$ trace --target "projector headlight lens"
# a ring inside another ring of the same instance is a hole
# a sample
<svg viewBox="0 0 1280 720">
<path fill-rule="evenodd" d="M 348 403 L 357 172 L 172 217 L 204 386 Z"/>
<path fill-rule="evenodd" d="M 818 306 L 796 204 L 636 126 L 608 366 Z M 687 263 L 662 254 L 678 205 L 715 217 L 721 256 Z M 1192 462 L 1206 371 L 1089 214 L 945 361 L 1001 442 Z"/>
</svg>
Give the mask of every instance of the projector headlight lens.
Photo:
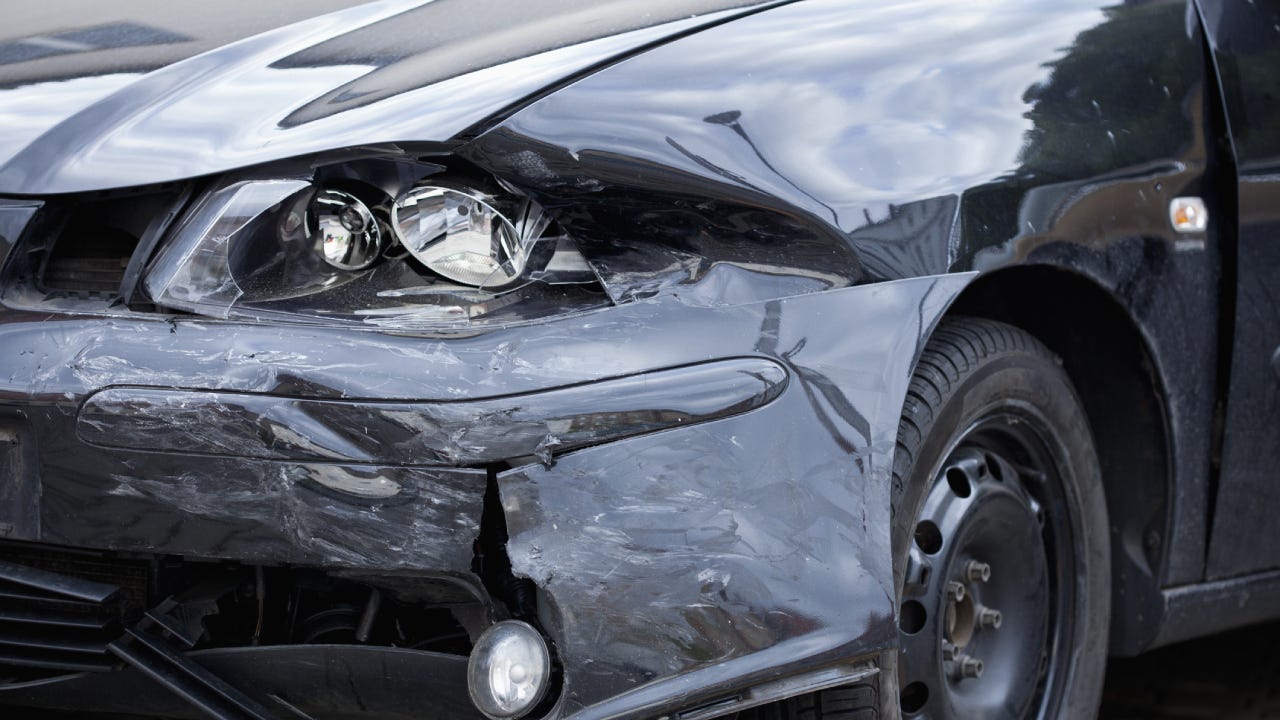
<svg viewBox="0 0 1280 720">
<path fill-rule="evenodd" d="M 550 683 L 550 653 L 544 640 L 537 630 L 523 622 L 511 620 L 498 623 L 486 630 L 478 640 L 471 654 L 468 665 L 468 687 L 473 702 L 482 713 L 495 720 L 511 720 L 521 717 L 537 706 L 545 696 Z"/>
<path fill-rule="evenodd" d="M 369 267 L 378 260 L 383 250 L 383 236 L 372 211 L 360 200 L 351 194 L 338 190 L 326 189 L 318 192 L 312 204 L 312 213 L 316 227 L 318 251 L 328 264 L 341 270 L 351 271 L 362 270 Z"/>
</svg>

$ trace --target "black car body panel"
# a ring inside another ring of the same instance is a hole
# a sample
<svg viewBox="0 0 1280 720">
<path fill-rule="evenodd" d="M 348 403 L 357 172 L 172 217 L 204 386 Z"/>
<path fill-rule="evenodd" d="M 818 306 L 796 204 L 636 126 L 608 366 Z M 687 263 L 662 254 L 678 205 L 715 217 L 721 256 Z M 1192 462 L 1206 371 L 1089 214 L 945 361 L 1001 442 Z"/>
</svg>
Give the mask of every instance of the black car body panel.
<svg viewBox="0 0 1280 720">
<path fill-rule="evenodd" d="M 1273 536 L 1276 304 L 1264 296 L 1274 268 L 1274 92 L 1244 70 L 1244 58 L 1277 51 L 1276 37 L 1240 45 L 1217 0 L 1104 4 L 1098 0 L 888 5 L 860 0 L 527 3 L 507 13 L 501 3 L 382 1 L 309 16 L 295 3 L 275 17 L 200 29 L 120 14 L 86 21 L 116 44 L 55 23 L 0 45 L 0 103 L 49 91 L 45 107 L 0 144 L 0 280 L 0 531 L 19 564 L 46 544 L 103 553 L 114 561 L 207 562 L 240 576 L 335 578 L 453 613 L 464 641 L 510 614 L 538 623 L 555 645 L 558 679 L 542 717 L 712 717 L 787 695 L 875 676 L 891 691 L 897 626 L 888 488 L 908 379 L 931 330 L 947 312 L 988 316 L 1031 330 L 1064 359 L 1097 438 L 1114 532 L 1112 651 L 1127 653 L 1223 626 L 1188 614 L 1203 582 L 1278 567 L 1275 551 L 1237 552 L 1244 540 Z M 293 176 L 325 163 L 381 158 L 461 164 L 539 202 L 580 246 L 602 290 L 589 309 L 426 330 L 193 315 L 157 310 L 137 284 L 191 200 L 240 177 Z M 319 628 L 303 642 L 195 649 L 190 656 L 266 706 L 340 715 L 469 717 L 458 653 L 324 643 Z M 62 215 L 99 207 L 150 207 L 115 294 L 44 293 L 27 281 Z M 0 703 L 136 711 L 92 672 L 0 686 Z M 1217 221 L 1189 235 L 1170 226 L 1170 200 L 1200 195 Z M 438 672 L 455 679 L 408 701 L 413 672 Z M 34 49 L 79 43 L 87 49 L 41 56 Z M 180 714 L 167 695 L 142 709 Z M 144 684 L 146 670 L 107 676 Z M 324 664 L 325 683 L 301 669 Z"/>
<path fill-rule="evenodd" d="M 1167 448 L 1148 443 L 1146 457 L 1135 458 L 1127 447 L 1115 460 L 1136 483 L 1111 487 L 1116 516 L 1130 518 L 1113 542 L 1128 549 L 1116 571 L 1119 595 L 1151 595 L 1160 584 L 1194 582 L 1202 577 L 1216 370 L 1218 262 L 1214 236 L 1177 237 L 1167 222 L 1169 199 L 1205 192 L 1206 146 L 1211 141 L 1201 38 L 1185 3 L 1161 2 L 1108 8 L 1070 3 L 992 7 L 980 13 L 986 21 L 963 33 L 963 8 L 865 7 L 854 13 L 845 2 L 805 2 L 777 9 L 677 41 L 589 77 L 521 111 L 461 151 L 567 213 L 599 239 L 607 284 L 620 300 L 675 285 L 680 296 L 722 299 L 737 287 L 714 276 L 758 264 L 771 268 L 748 288 L 765 293 L 782 264 L 819 287 L 977 269 L 995 278 L 1003 267 L 1036 266 L 1065 270 L 1104 290 L 1131 317 L 1154 366 L 1154 376 L 1138 377 L 1170 405 L 1146 421 L 1168 428 Z M 1135 650 L 1151 640 L 1159 617 L 1148 612 L 1137 627 L 1116 623 L 1117 645 Z M 1107 389 L 1091 408 L 1101 428 L 1130 424 L 1106 406 L 1123 390 Z M 988 300 L 1010 319 L 1045 308 L 1010 305 L 996 297 Z M 708 255 L 724 259 L 699 278 L 689 259 Z M 1151 71 L 1117 76 L 1097 60 Z M 810 43 L 792 43 L 786 28 L 804 28 Z M 881 44 L 917 48 L 911 53 L 880 53 Z M 752 245 L 743 247 L 740 226 L 756 229 Z M 653 78 L 669 78 L 663 93 L 652 90 Z M 626 122 L 638 114 L 653 123 Z M 1088 341 L 1061 337 L 1066 346 Z"/>
<path fill-rule="evenodd" d="M 1238 180 L 1230 190 L 1231 205 L 1224 209 L 1237 225 L 1236 245 L 1230 258 L 1235 288 L 1231 301 L 1233 338 L 1229 352 L 1231 366 L 1222 454 L 1223 479 L 1217 493 L 1217 513 L 1230 521 L 1214 522 L 1208 561 L 1208 577 L 1220 579 L 1280 566 L 1280 551 L 1273 542 L 1255 539 L 1277 537 L 1274 516 L 1280 502 L 1277 468 L 1280 457 L 1280 387 L 1276 382 L 1276 353 L 1280 348 L 1280 315 L 1273 286 L 1280 263 L 1280 213 L 1276 200 L 1280 168 L 1280 138 L 1276 133 L 1279 111 L 1276 90 L 1280 9 L 1275 3 L 1243 4 L 1205 1 L 1202 9 L 1221 79 L 1228 131 L 1223 140 L 1233 148 Z M 1245 545 L 1254 552 L 1238 552 Z"/>
<path fill-rule="evenodd" d="M 384 143 L 443 141 L 551 85 L 620 56 L 759 4 L 756 0 L 680 0 L 676 2 L 616 3 L 566 2 L 531 4 L 513 10 L 499 1 L 478 6 L 457 1 L 381 0 L 322 13 L 326 6 L 300 2 L 283 3 L 269 16 L 282 25 L 244 23 L 250 4 L 220 8 L 221 21 L 209 17 L 185 34 L 109 15 L 70 34 L 94 31 L 129 48 L 129 56 L 103 68 L 98 50 L 113 43 L 83 44 L 83 62 L 61 55 L 24 58 L 0 82 L 14 94 L 36 94 L 43 126 L 17 134 L 25 143 L 6 142 L 0 173 L 0 193 L 51 194 L 154 184 L 220 172 L 306 153 Z M 189 58 L 187 53 L 210 47 L 201 36 L 226 42 Z M 186 11 L 172 7 L 173 22 L 183 26 Z M 151 22 L 165 23 L 165 14 L 145 13 Z"/>
<path fill-rule="evenodd" d="M 41 345 L 67 354 L 21 355 L 11 373 L 39 381 L 5 389 L 20 442 L 39 449 L 36 465 L 15 487 L 26 492 L 38 482 L 39 534 L 12 531 L 10 537 L 75 546 L 163 552 L 257 563 L 299 563 L 371 573 L 412 572 L 488 597 L 469 570 L 486 487 L 484 470 L 360 464 L 361 457 L 280 459 L 285 442 L 225 444 L 214 453 L 191 455 L 180 425 L 154 430 L 104 422 L 88 392 L 104 385 L 203 385 L 202 398 L 229 390 L 299 404 L 297 379 L 305 377 L 307 396 L 327 399 L 327 431 L 371 422 L 360 406 L 391 397 L 403 412 L 388 424 L 420 429 L 438 422 L 427 414 L 405 418 L 403 398 L 505 397 L 519 391 L 555 416 L 557 392 L 571 410 L 579 391 L 614 381 L 598 379 L 684 367 L 689 383 L 671 385 L 673 402 L 708 386 L 707 359 L 743 357 L 771 358 L 791 379 L 771 403 L 740 415 L 593 448 L 499 474 L 514 569 L 541 584 L 565 669 L 563 713 L 592 717 L 627 711 L 644 715 L 772 673 L 784 657 L 798 671 L 884 650 L 894 637 L 886 489 L 887 462 L 914 351 L 968 275 L 902 281 L 723 308 L 694 308 L 672 299 L 632 304 L 594 315 L 461 339 L 392 338 L 370 333 L 293 333 L 291 343 L 306 351 L 278 351 L 280 328 L 197 321 L 115 321 L 107 334 L 97 318 L 10 317 L 3 327 L 4 347 Z M 862 332 L 834 337 L 811 330 L 827 312 L 858 318 Z M 469 431 L 490 440 L 516 428 L 507 413 L 481 414 Z M 213 428 L 233 426 L 252 404 L 235 410 L 195 410 Z M 420 464 L 451 464 L 432 448 L 394 450 Z M 125 391 L 136 405 L 113 416 L 155 418 L 136 391 Z M 635 332 L 660 326 L 672 342 L 653 345 Z M 614 410 L 649 410 L 642 397 L 627 393 Z M 507 460 L 535 455 L 535 443 L 512 443 Z M 690 671 L 712 678 L 691 694 Z M 724 373 L 742 376 L 740 364 L 722 361 Z M 87 427 L 96 441 L 110 440 L 113 449 L 84 442 Z M 636 696 L 613 696 L 658 679 Z M 31 517 L 29 504 L 12 506 L 17 517 Z M 793 488 L 779 477 L 803 477 L 805 486 Z M 351 373 L 372 365 L 400 372 Z M 757 370 L 750 380 L 774 396 Z M 361 490 L 396 488 L 391 498 Z M 260 447 L 273 447 L 276 457 L 262 461 Z M 798 582 L 814 592 L 782 591 Z"/>
</svg>

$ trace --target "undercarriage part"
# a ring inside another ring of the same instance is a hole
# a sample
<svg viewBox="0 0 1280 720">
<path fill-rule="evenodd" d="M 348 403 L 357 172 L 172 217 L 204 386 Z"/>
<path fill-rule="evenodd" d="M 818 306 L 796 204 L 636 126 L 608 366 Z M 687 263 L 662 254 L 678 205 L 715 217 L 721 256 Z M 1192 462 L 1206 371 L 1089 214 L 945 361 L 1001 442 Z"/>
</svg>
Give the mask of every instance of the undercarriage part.
<svg viewBox="0 0 1280 720">
<path fill-rule="evenodd" d="M 358 645 L 426 651 L 466 657 L 472 644 L 455 615 L 469 617 L 484 610 L 478 599 L 439 579 L 400 576 L 348 578 L 318 570 L 245 566 L 227 562 L 208 562 L 40 547 L 7 542 L 0 546 L 0 694 L 6 683 L 52 678 L 69 673 L 119 669 L 122 660 L 158 679 L 195 672 L 170 656 L 193 650 L 263 646 L 312 645 Z M 193 692 L 219 694 L 208 687 Z"/>
<path fill-rule="evenodd" d="M 244 689 L 281 720 L 307 717 L 323 720 L 359 718 L 363 720 L 420 720 L 424 718 L 447 718 L 451 720 L 484 720 L 466 695 L 466 657 L 400 649 L 350 645 L 293 645 L 197 650 L 186 656 L 231 686 Z M 98 712 L 132 718 L 141 716 L 185 720 L 208 720 L 208 715 L 131 667 L 112 673 L 79 673 L 48 682 L 0 688 L 0 702 L 38 708 Z M 0 716 L 10 717 L 10 710 L 0 704 Z"/>
<path fill-rule="evenodd" d="M 480 533 L 474 545 L 473 572 L 483 580 L 486 588 L 493 597 L 500 600 L 510 617 L 532 623 L 537 628 L 537 588 L 531 579 L 516 577 L 513 573 L 507 547 L 509 538 L 495 474 L 490 472 L 486 488 Z"/>
<path fill-rule="evenodd" d="M 256 702 L 199 664 L 185 657 L 163 638 L 141 628 L 129 628 L 122 639 L 108 645 L 111 652 L 165 688 L 217 720 L 274 720 L 275 716 Z"/>
<path fill-rule="evenodd" d="M 355 639 L 359 642 L 363 643 L 368 642 L 373 625 L 377 617 L 377 613 L 381 606 L 382 598 L 381 592 L 376 588 L 371 589 L 369 599 L 361 616 L 360 621 L 355 634 Z"/>
<path fill-rule="evenodd" d="M 860 664 L 855 663 L 762 684 L 740 695 L 678 713 L 679 720 L 699 720 L 721 716 L 733 708 L 742 708 L 735 720 L 876 720 L 881 717 L 879 712 L 878 669 L 871 663 Z M 782 700 L 768 701 L 778 696 L 790 696 Z"/>
</svg>

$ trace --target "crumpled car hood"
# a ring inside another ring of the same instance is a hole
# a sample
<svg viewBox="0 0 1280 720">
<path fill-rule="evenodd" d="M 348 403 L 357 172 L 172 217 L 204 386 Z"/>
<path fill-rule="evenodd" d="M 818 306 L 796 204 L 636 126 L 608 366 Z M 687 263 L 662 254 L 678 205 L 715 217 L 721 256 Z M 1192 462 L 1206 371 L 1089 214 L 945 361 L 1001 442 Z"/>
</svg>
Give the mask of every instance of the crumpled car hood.
<svg viewBox="0 0 1280 720">
<path fill-rule="evenodd" d="M 0 48 L 0 194 L 43 195 L 145 185 L 189 178 L 310 153 L 371 144 L 445 141 L 548 88 L 610 60 L 732 14 L 761 0 L 538 0 L 516 3 L 501 0 L 380 0 L 359 5 L 347 1 L 224 2 L 204 4 L 64 0 L 8 13 Z"/>
</svg>

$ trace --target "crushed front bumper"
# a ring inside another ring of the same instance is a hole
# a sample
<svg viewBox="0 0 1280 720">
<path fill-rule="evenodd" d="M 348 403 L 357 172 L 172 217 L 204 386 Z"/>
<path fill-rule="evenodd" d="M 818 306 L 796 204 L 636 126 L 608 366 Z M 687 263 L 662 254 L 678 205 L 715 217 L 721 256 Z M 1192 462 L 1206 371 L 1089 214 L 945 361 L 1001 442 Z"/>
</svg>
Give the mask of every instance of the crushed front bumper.
<svg viewBox="0 0 1280 720">
<path fill-rule="evenodd" d="M 87 548 L 420 576 L 452 583 L 492 609 L 494 601 L 473 570 L 474 544 L 485 514 L 485 486 L 497 486 L 512 572 L 537 584 L 539 617 L 556 650 L 561 687 L 550 717 L 646 717 L 698 708 L 727 713 L 768 696 L 749 691 L 794 675 L 827 684 L 864 677 L 865 662 L 895 642 L 888 499 L 892 453 L 910 369 L 923 338 L 969 277 L 945 276 L 885 283 L 731 307 L 691 306 L 671 296 L 529 326 L 437 337 L 141 315 L 54 315 L 5 309 L 0 319 L 0 530 L 11 540 Z M 196 651 L 190 657 L 268 707 L 324 687 L 349 699 L 326 701 L 337 717 L 373 707 L 417 707 L 419 716 L 466 717 L 460 659 L 391 648 L 286 646 Z M 47 703 L 57 695 L 116 708 L 111 677 L 94 674 L 0 687 L 0 702 Z M 375 655 L 387 670 L 381 677 L 356 671 Z M 176 712 L 168 695 L 155 712 Z M 54 690 L 59 683 L 79 683 L 74 693 Z M 372 693 L 396 699 L 354 702 Z"/>
</svg>

